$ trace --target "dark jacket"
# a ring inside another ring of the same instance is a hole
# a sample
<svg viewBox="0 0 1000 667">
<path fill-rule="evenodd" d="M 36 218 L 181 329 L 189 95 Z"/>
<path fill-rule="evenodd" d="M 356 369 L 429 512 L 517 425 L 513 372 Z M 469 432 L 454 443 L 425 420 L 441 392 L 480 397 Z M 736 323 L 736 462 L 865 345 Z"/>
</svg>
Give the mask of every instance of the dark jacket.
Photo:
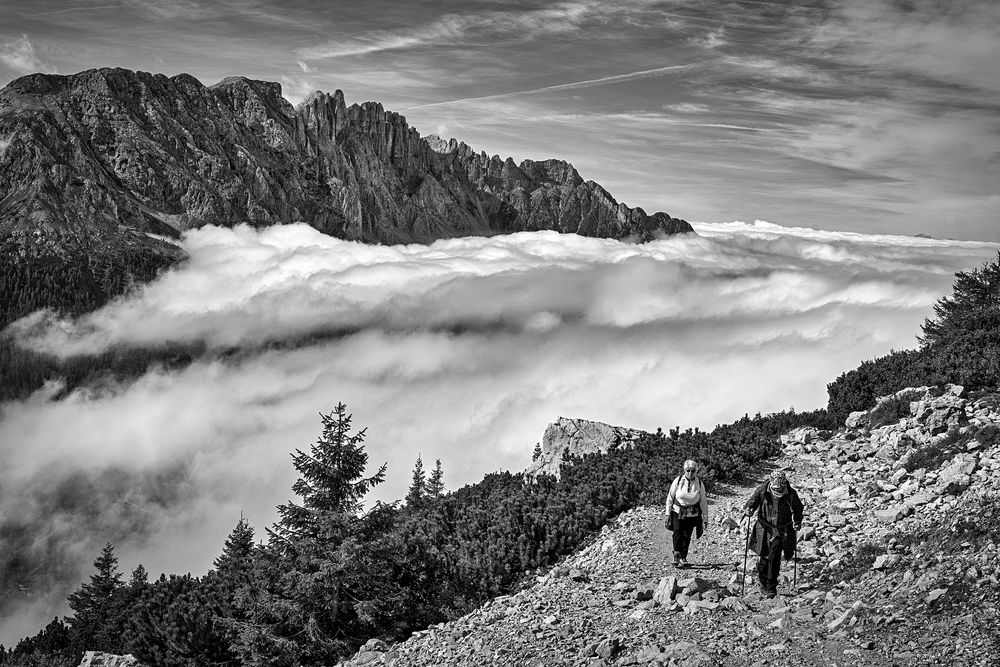
<svg viewBox="0 0 1000 667">
<path fill-rule="evenodd" d="M 765 535 L 773 546 L 781 548 L 786 559 L 791 558 L 795 550 L 796 542 L 796 532 L 792 526 L 802 524 L 804 507 L 796 491 L 788 484 L 786 493 L 775 502 L 775 498 L 771 492 L 769 482 L 764 482 L 755 491 L 744 507 L 747 512 L 757 512 L 757 521 L 750 539 L 750 548 L 760 556 Z"/>
</svg>

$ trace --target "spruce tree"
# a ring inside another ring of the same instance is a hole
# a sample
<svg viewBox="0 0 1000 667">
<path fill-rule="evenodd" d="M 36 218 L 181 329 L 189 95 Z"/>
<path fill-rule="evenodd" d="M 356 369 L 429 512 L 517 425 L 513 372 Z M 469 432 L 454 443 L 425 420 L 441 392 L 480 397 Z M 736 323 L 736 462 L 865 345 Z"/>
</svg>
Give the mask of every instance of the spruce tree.
<svg viewBox="0 0 1000 667">
<path fill-rule="evenodd" d="M 74 643 L 79 648 L 85 650 L 99 650 L 109 652 L 120 652 L 121 638 L 121 628 L 126 620 L 121 617 L 122 592 L 124 588 L 114 547 L 111 543 L 107 543 L 93 564 L 97 571 L 92 575 L 89 583 L 85 583 L 66 598 L 74 615 L 69 619 Z"/>
<path fill-rule="evenodd" d="M 536 442 L 533 452 L 532 457 L 532 461 L 536 461 L 542 454 L 542 449 L 539 443 Z"/>
<path fill-rule="evenodd" d="M 425 498 L 427 484 L 421 457 L 418 455 L 413 471 L 411 484 L 405 498 L 406 505 L 411 508 L 415 508 L 420 506 Z"/>
<path fill-rule="evenodd" d="M 968 337 L 975 333 L 984 332 L 995 333 L 1000 326 L 1000 252 L 997 259 L 971 271 L 956 273 L 952 295 L 941 298 L 934 306 L 935 317 L 926 319 L 922 325 L 923 335 L 919 338 L 924 346 L 951 343 L 955 338 Z"/>
<path fill-rule="evenodd" d="M 132 572 L 128 586 L 133 589 L 140 589 L 148 584 L 148 574 L 145 568 L 141 563 Z"/>
<path fill-rule="evenodd" d="M 431 474 L 426 488 L 428 497 L 436 498 L 441 496 L 444 492 L 443 472 L 440 458 L 436 459 L 435 466 Z"/>
<path fill-rule="evenodd" d="M 216 571 L 223 576 L 227 576 L 232 573 L 244 571 L 249 567 L 254 547 L 254 529 L 242 515 L 238 522 L 225 541 L 222 554 L 214 560 L 213 564 Z"/>
<path fill-rule="evenodd" d="M 320 414 L 323 427 L 322 432 L 307 454 L 299 449 L 292 455 L 293 465 L 301 475 L 292 486 L 292 491 L 302 499 L 301 506 L 291 501 L 277 508 L 281 519 L 269 533 L 282 538 L 320 537 L 323 532 L 330 538 L 328 523 L 332 518 L 336 524 L 342 519 L 356 516 L 361 506 L 361 500 L 371 488 L 384 480 L 386 465 L 382 465 L 376 473 L 368 478 L 363 476 L 369 457 L 363 448 L 366 429 L 350 434 L 352 416 L 347 414 L 345 404 L 339 403 L 330 414 Z"/>
<path fill-rule="evenodd" d="M 76 591 L 68 596 L 68 603 L 77 618 L 88 615 L 94 610 L 103 607 L 112 599 L 114 594 L 122 585 L 121 574 L 118 570 L 118 561 L 114 547 L 111 543 L 107 543 L 93 564 L 97 572 L 91 576 L 90 582 L 84 584 Z"/>
<path fill-rule="evenodd" d="M 360 512 L 362 499 L 369 489 L 383 480 L 386 468 L 383 464 L 374 475 L 364 477 L 368 456 L 363 447 L 365 429 L 351 434 L 351 418 L 342 402 L 328 415 L 321 414 L 322 432 L 307 454 L 299 449 L 291 457 L 300 476 L 291 487 L 302 503 L 289 502 L 278 507 L 279 521 L 269 530 L 269 545 L 256 551 L 249 582 L 235 593 L 235 607 L 240 616 L 227 623 L 235 649 L 243 665 L 322 665 L 334 663 L 356 647 L 360 639 L 371 636 L 386 607 L 399 597 L 398 592 L 388 590 L 388 568 L 381 563 L 382 554 L 376 552 L 377 537 L 390 530 L 395 507 L 378 505 L 366 515 Z"/>
</svg>

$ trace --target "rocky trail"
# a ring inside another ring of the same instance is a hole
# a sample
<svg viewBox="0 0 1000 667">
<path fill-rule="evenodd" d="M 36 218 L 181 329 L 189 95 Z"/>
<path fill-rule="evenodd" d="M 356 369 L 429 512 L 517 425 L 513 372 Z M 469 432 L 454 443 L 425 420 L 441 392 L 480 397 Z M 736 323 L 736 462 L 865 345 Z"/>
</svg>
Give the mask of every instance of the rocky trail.
<svg viewBox="0 0 1000 667">
<path fill-rule="evenodd" d="M 753 471 L 741 485 L 716 485 L 710 502 L 711 524 L 701 540 L 693 540 L 687 569 L 671 566 L 672 549 L 663 507 L 641 507 L 621 515 L 587 546 L 515 594 L 495 599 L 460 619 L 431 627 L 394 646 L 374 639 L 341 666 L 368 665 L 669 665 L 674 666 L 785 665 L 1000 665 L 998 600 L 1000 564 L 996 535 L 928 552 L 937 543 L 905 536 L 956 532 L 949 522 L 964 505 L 995 499 L 1000 489 L 1000 445 L 987 428 L 1000 423 L 997 397 L 967 401 L 960 386 L 943 393 L 928 388 L 910 389 L 882 399 L 873 411 L 853 414 L 846 429 L 833 433 L 802 429 L 783 437 L 784 453 Z M 746 591 L 740 595 L 746 532 L 739 522 L 742 505 L 756 486 L 775 467 L 785 470 L 807 508 L 796 568 L 785 561 L 776 599 L 764 599 L 756 587 L 753 554 L 748 558 Z M 907 470 L 929 454 L 936 454 L 938 468 Z M 903 417 L 889 424 L 879 424 L 886 411 L 902 407 Z"/>
</svg>

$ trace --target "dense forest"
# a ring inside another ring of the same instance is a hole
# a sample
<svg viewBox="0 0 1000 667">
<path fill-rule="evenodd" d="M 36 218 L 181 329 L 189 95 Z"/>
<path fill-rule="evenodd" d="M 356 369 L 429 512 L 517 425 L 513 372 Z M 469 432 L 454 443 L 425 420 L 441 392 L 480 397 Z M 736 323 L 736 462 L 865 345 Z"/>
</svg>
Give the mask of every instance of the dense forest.
<svg viewBox="0 0 1000 667">
<path fill-rule="evenodd" d="M 153 279 L 158 273 L 181 257 L 181 251 L 164 243 L 153 245 L 120 243 L 113 246 L 84 247 L 65 256 L 67 251 L 47 253 L 28 244 L 20 244 L 9 238 L 0 243 L 0 330 L 17 319 L 42 308 L 48 308 L 64 313 L 76 315 L 96 309 L 111 299 Z"/>
<path fill-rule="evenodd" d="M 125 581 L 110 543 L 94 561 L 95 573 L 68 598 L 72 616 L 54 620 L 39 633 L 0 653 L 1 665 L 76 665 L 84 649 L 133 654 L 151 665 L 330 665 L 372 637 L 400 640 L 416 629 L 459 616 L 495 596 L 514 590 L 532 575 L 580 548 L 601 526 L 621 512 L 641 504 L 663 502 L 669 483 L 687 457 L 702 462 L 708 483 L 742 476 L 753 462 L 777 453 L 779 435 L 799 425 L 835 428 L 851 410 L 871 407 L 874 398 L 906 386 L 958 382 L 971 388 L 997 385 L 1000 357 L 1000 258 L 972 272 L 957 274 L 953 294 L 938 301 L 933 318 L 925 321 L 919 350 L 895 352 L 861 365 L 830 383 L 828 408 L 808 413 L 785 412 L 745 418 L 709 431 L 673 429 L 646 435 L 630 447 L 563 461 L 560 478 L 544 476 L 531 482 L 519 474 L 495 473 L 474 484 L 446 493 L 440 463 L 428 477 L 418 459 L 405 501 L 362 509 L 365 494 L 382 480 L 384 467 L 366 478 L 365 430 L 355 430 L 343 403 L 322 417 L 320 435 L 307 451 L 294 451 L 291 461 L 299 476 L 291 490 L 296 500 L 279 507 L 279 520 L 255 543 L 255 529 L 242 519 L 226 539 L 211 571 L 201 577 L 169 575 L 150 582 L 141 565 Z"/>
<path fill-rule="evenodd" d="M 179 252 L 156 252 L 142 245 L 93 248 L 70 257 L 26 252 L 22 246 L 12 241 L 0 242 L 0 332 L 10 323 L 40 309 L 47 309 L 62 315 L 79 315 L 93 310 L 149 281 L 179 257 Z M 17 345 L 9 333 L 0 333 L 0 402 L 25 398 L 49 381 L 58 381 L 66 392 L 108 378 L 124 380 L 141 376 L 153 365 L 170 368 L 187 364 L 204 351 L 198 347 L 184 348 L 173 346 L 160 349 L 116 349 L 99 355 L 74 357 L 63 359 L 29 350 Z"/>
</svg>

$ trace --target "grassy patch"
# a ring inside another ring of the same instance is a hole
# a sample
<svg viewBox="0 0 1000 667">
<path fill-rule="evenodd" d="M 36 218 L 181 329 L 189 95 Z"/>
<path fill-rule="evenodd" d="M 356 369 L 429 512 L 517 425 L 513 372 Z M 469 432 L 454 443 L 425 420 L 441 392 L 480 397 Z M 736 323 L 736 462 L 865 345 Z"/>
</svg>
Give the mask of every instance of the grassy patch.
<svg viewBox="0 0 1000 667">
<path fill-rule="evenodd" d="M 893 424 L 897 423 L 901 418 L 910 416 L 910 400 L 908 396 L 898 397 L 893 397 L 882 401 L 869 413 L 869 424 L 871 428 L 877 428 L 884 425 Z"/>
<path fill-rule="evenodd" d="M 877 557 L 886 553 L 886 547 L 881 544 L 867 542 L 859 545 L 855 551 L 842 559 L 841 569 L 830 578 L 834 579 L 848 581 L 856 580 L 870 570 Z"/>
<path fill-rule="evenodd" d="M 905 469 L 910 473 L 921 468 L 931 471 L 940 468 L 941 464 L 958 454 L 966 450 L 966 445 L 974 439 L 977 433 L 974 428 L 961 433 L 957 428 L 953 428 L 942 438 L 925 445 L 915 450 L 906 460 Z"/>
</svg>

